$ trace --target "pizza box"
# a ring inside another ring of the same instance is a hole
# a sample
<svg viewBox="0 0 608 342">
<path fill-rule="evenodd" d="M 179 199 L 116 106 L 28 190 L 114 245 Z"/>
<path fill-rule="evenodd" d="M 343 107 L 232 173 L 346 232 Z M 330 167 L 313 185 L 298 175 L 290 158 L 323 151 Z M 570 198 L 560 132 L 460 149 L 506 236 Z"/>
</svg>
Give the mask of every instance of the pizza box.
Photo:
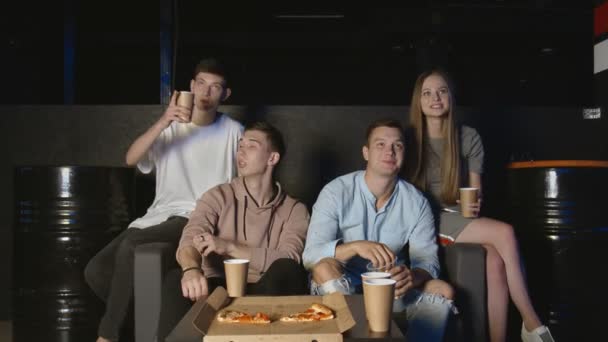
<svg viewBox="0 0 608 342">
<path fill-rule="evenodd" d="M 204 342 L 246 342 L 281 341 L 298 342 L 302 341 L 333 342 L 343 341 L 342 333 L 354 326 L 355 322 L 343 295 L 338 293 L 322 296 L 248 296 L 231 299 L 223 287 L 218 287 L 209 297 L 193 320 L 194 327 L 202 333 Z M 334 311 L 335 318 L 331 320 L 314 322 L 282 322 L 277 320 L 283 315 L 304 311 L 313 303 L 323 303 Z M 271 317 L 272 323 L 262 325 L 230 323 L 221 323 L 216 320 L 216 315 L 219 311 L 225 309 L 242 311 L 252 314 L 259 312 L 267 313 Z"/>
</svg>

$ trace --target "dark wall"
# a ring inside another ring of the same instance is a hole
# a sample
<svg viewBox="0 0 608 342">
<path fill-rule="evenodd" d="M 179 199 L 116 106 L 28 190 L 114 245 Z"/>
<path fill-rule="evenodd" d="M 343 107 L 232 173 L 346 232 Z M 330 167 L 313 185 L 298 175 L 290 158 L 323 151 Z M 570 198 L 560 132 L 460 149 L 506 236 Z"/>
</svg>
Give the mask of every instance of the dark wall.
<svg viewBox="0 0 608 342">
<path fill-rule="evenodd" d="M 407 105 L 415 77 L 425 68 L 440 66 L 452 73 L 456 82 L 458 103 L 477 106 L 481 104 L 585 106 L 592 100 L 593 41 L 593 13 L 590 1 L 552 0 L 487 1 L 482 3 L 478 0 L 402 2 L 395 7 L 337 6 L 330 8 L 314 3 L 285 3 L 280 6 L 240 5 L 237 12 L 229 2 L 163 0 L 164 5 L 176 4 L 176 11 L 173 17 L 155 1 L 131 2 L 112 0 L 85 3 L 72 0 L 43 2 L 34 6 L 27 2 L 12 1 L 3 8 L 6 18 L 5 38 L 0 43 L 0 67 L 4 82 L 0 82 L 0 104 L 70 104 L 64 101 L 64 80 L 73 77 L 74 104 L 160 104 L 160 15 L 171 18 L 174 31 L 166 32 L 174 46 L 173 87 L 182 89 L 188 86 L 195 63 L 203 56 L 209 54 L 219 56 L 229 64 L 234 88 L 232 103 L 288 104 L 293 105 Z M 69 49 L 63 49 L 72 42 L 74 61 L 70 64 Z M 314 18 L 324 14 L 336 14 L 336 18 Z"/>
<path fill-rule="evenodd" d="M 608 69 L 594 75 L 594 81 L 596 105 L 603 107 L 604 115 L 608 115 L 607 110 L 608 112 Z"/>
<path fill-rule="evenodd" d="M 124 155 L 130 143 L 161 115 L 163 108 L 157 105 L 135 106 L 0 106 L 0 114 L 6 131 L 0 137 L 3 158 L 0 164 L 0 229 L 0 273 L 3 279 L 0 283 L 0 320 L 11 318 L 10 293 L 13 265 L 18 267 L 19 261 L 13 261 L 13 223 L 14 219 L 13 170 L 15 165 L 61 165 L 124 166 Z M 370 121 L 383 117 L 405 118 L 407 107 L 401 106 L 271 106 L 265 107 L 225 106 L 225 110 L 240 121 L 265 119 L 276 125 L 284 133 L 288 147 L 287 155 L 278 173 L 279 179 L 287 190 L 310 206 L 325 183 L 337 176 L 362 167 L 361 148 L 365 128 Z M 461 108 L 457 109 L 459 118 L 478 129 L 484 140 L 486 151 L 486 172 L 485 176 L 486 200 L 484 209 L 489 216 L 500 216 L 506 163 L 512 159 L 608 159 L 608 142 L 604 137 L 607 128 L 606 119 L 587 121 L 582 119 L 582 108 L 523 107 L 511 108 Z"/>
</svg>

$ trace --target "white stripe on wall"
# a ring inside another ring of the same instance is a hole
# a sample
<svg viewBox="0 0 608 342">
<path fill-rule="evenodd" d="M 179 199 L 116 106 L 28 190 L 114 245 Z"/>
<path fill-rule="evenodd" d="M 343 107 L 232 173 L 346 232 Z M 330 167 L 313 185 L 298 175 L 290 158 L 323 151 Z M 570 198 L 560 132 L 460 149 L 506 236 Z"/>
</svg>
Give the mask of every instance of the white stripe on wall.
<svg viewBox="0 0 608 342">
<path fill-rule="evenodd" d="M 595 44 L 594 49 L 594 74 L 601 72 L 608 69 L 608 39 L 607 39 L 599 43 Z"/>
</svg>

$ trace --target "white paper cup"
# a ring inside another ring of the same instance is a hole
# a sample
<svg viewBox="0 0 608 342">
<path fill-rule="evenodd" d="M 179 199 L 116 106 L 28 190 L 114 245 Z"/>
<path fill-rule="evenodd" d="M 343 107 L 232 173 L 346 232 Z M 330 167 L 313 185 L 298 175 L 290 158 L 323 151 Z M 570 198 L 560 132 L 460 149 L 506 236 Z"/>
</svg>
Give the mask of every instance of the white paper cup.
<svg viewBox="0 0 608 342">
<path fill-rule="evenodd" d="M 387 279 L 391 277 L 391 274 L 387 272 L 365 272 L 367 273 L 362 273 L 361 276 L 363 281 L 369 279 Z"/>
</svg>

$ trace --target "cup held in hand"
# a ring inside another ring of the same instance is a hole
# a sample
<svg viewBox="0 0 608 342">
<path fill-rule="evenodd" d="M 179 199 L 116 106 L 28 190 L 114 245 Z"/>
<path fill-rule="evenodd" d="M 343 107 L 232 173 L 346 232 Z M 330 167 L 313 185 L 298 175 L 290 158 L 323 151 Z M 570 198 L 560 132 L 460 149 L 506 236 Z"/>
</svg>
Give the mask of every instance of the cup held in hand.
<svg viewBox="0 0 608 342">
<path fill-rule="evenodd" d="M 478 188 L 474 188 L 469 187 L 469 188 L 459 188 L 460 194 L 460 203 L 462 216 L 468 218 L 472 218 L 477 217 L 477 213 L 476 213 L 471 209 L 470 205 L 478 202 Z"/>
<path fill-rule="evenodd" d="M 178 94 L 177 101 L 177 105 L 183 107 L 187 108 L 191 110 L 193 108 L 193 104 L 194 96 L 192 92 L 186 91 L 179 91 Z"/>
<path fill-rule="evenodd" d="M 391 270 L 395 265 L 395 263 L 393 262 L 388 264 L 376 266 L 374 266 L 372 262 L 369 262 L 366 267 L 368 272 L 387 272 Z"/>
<path fill-rule="evenodd" d="M 361 274 L 362 280 L 364 281 L 368 279 L 387 279 L 391 278 L 391 274 L 387 272 L 366 272 Z"/>
<path fill-rule="evenodd" d="M 228 259 L 224 261 L 224 265 L 226 278 L 227 292 L 230 297 L 241 297 L 245 295 L 246 290 L 248 270 L 249 260 L 243 259 Z"/>
</svg>

